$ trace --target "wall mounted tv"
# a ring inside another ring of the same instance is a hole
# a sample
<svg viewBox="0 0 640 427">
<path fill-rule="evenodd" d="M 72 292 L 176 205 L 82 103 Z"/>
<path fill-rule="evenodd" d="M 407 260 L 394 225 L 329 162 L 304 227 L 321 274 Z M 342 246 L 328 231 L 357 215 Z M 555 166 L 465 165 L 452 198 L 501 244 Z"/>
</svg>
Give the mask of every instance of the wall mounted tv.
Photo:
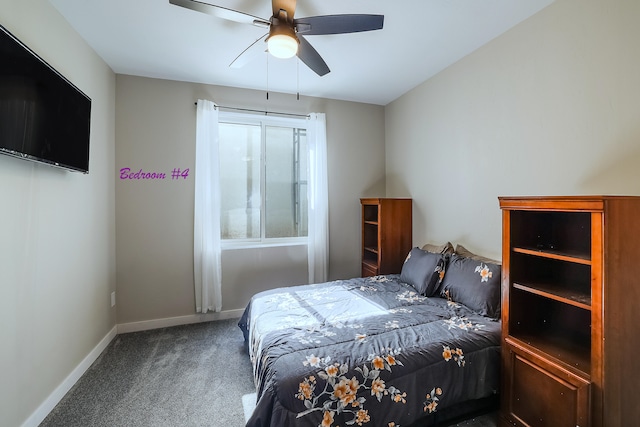
<svg viewBox="0 0 640 427">
<path fill-rule="evenodd" d="M 4 28 L 0 26 L 0 153 L 28 160 L 36 161 L 70 170 L 89 173 L 89 147 L 91 104 L 91 99 Z"/>
</svg>

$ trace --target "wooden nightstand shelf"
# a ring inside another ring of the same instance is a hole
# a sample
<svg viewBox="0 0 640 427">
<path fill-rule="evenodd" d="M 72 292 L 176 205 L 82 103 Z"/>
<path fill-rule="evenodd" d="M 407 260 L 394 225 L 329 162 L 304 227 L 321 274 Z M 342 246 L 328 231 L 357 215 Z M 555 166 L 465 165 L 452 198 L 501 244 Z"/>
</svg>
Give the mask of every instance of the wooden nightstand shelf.
<svg viewBox="0 0 640 427">
<path fill-rule="evenodd" d="M 362 277 L 387 274 L 400 273 L 402 265 L 412 246 L 412 199 L 384 198 L 362 198 L 361 202 L 362 210 Z"/>
<path fill-rule="evenodd" d="M 640 310 L 635 306 L 640 296 L 640 198 L 617 196 L 528 197 L 499 197 L 503 218 L 502 357 L 501 426 L 562 427 L 622 427 L 635 424 L 640 417 L 640 408 L 634 401 L 640 368 L 633 359 L 640 342 L 637 325 L 640 320 Z"/>
</svg>

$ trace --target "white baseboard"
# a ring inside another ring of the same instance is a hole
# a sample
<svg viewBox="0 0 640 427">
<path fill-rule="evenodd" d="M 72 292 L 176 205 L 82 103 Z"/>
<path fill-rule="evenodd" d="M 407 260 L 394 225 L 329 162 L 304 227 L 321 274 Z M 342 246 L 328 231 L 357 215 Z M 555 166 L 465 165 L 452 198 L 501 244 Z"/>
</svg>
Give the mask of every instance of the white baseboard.
<svg viewBox="0 0 640 427">
<path fill-rule="evenodd" d="M 117 325 L 117 334 L 141 331 L 175 326 L 198 323 L 218 320 L 222 320 L 236 318 L 240 318 L 244 310 L 240 309 L 202 314 L 196 314 L 176 317 L 126 323 Z"/>
<path fill-rule="evenodd" d="M 107 334 L 91 351 L 80 363 L 46 399 L 31 415 L 22 425 L 22 427 L 37 427 L 61 400 L 99 356 L 114 338 L 117 334 L 117 326 L 114 326 Z"/>
</svg>

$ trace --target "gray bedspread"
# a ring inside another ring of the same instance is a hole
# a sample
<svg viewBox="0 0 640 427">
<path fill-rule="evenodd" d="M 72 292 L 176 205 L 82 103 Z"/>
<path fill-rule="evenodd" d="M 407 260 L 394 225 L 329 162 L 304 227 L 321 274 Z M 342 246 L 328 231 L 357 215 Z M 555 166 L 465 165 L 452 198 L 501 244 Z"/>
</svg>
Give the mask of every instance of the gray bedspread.
<svg viewBox="0 0 640 427">
<path fill-rule="evenodd" d="M 425 416 L 458 403 L 484 398 L 497 393 L 499 384 L 500 322 L 473 313 L 464 306 L 436 297 L 427 298 L 418 295 L 412 287 L 401 282 L 397 274 L 275 289 L 254 295 L 239 323 L 247 341 L 252 362 L 257 392 L 257 405 L 247 427 L 328 426 L 365 425 L 391 427 L 405 426 Z"/>
</svg>

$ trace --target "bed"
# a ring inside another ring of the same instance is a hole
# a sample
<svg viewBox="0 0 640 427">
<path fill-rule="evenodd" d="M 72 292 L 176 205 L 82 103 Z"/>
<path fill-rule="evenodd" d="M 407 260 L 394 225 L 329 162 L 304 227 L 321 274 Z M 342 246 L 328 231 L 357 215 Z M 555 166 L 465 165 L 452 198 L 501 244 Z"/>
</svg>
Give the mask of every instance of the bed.
<svg viewBox="0 0 640 427">
<path fill-rule="evenodd" d="M 438 253 L 414 247 L 409 254 L 400 274 L 341 280 L 318 284 L 278 288 L 256 294 L 247 306 L 239 323 L 244 334 L 252 364 L 257 394 L 256 408 L 246 425 L 250 427 L 333 426 L 365 425 L 395 427 L 413 424 L 430 425 L 497 403 L 500 362 L 500 264 L 462 251 L 460 245 L 453 253 Z"/>
</svg>

